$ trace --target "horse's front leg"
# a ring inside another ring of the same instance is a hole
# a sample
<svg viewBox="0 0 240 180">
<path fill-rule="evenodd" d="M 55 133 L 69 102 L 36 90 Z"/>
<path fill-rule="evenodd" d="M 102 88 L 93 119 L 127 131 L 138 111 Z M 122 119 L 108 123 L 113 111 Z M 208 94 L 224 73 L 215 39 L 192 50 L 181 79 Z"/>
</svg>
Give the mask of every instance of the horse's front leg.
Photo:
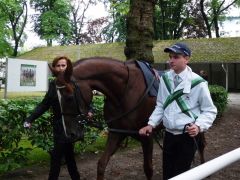
<svg viewBox="0 0 240 180">
<path fill-rule="evenodd" d="M 122 135 L 117 133 L 113 133 L 109 132 L 105 149 L 103 155 L 101 157 L 98 162 L 97 173 L 97 180 L 103 180 L 104 178 L 104 174 L 105 170 L 110 158 L 116 151 L 123 140 L 124 140 L 125 136 Z"/>
<path fill-rule="evenodd" d="M 152 137 L 142 137 L 141 142 L 142 147 L 143 151 L 144 159 L 144 171 L 147 178 L 147 180 L 151 180 L 153 175 L 153 167 L 152 163 L 153 149 L 153 141 Z"/>
</svg>

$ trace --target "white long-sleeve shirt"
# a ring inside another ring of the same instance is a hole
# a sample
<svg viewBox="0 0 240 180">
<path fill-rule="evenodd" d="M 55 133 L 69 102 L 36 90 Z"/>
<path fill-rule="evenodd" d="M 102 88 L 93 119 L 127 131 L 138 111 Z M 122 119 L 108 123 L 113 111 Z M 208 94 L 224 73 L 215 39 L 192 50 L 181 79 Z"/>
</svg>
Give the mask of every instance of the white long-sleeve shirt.
<svg viewBox="0 0 240 180">
<path fill-rule="evenodd" d="M 163 78 L 160 79 L 160 83 L 157 98 L 156 106 L 154 110 L 149 119 L 148 125 L 155 127 L 163 121 L 163 124 L 168 132 L 175 134 L 181 134 L 183 131 L 185 125 L 189 123 L 194 123 L 200 127 L 200 131 L 206 131 L 212 124 L 216 117 L 217 110 L 212 101 L 208 87 L 207 82 L 202 82 L 191 89 L 191 82 L 193 79 L 200 78 L 196 73 L 192 72 L 191 67 L 187 66 L 184 71 L 178 74 L 182 80 L 180 84 L 175 88 L 174 87 L 173 79 L 176 74 L 172 69 L 167 74 L 170 84 L 171 88 L 171 92 L 169 92 L 163 79 Z M 183 89 L 183 93 L 182 98 L 189 108 L 191 112 L 198 116 L 197 120 L 188 116 L 182 112 L 176 101 L 174 101 L 170 104 L 163 110 L 163 105 L 169 95 L 176 91 L 182 89 Z"/>
</svg>

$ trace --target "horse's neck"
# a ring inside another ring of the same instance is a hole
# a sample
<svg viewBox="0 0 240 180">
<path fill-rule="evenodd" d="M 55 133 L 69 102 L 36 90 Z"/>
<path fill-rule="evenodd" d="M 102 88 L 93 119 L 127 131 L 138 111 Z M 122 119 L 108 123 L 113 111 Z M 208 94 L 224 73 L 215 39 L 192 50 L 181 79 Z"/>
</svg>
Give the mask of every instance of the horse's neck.
<svg viewBox="0 0 240 180">
<path fill-rule="evenodd" d="M 123 103 L 128 102 L 130 98 L 132 99 L 133 103 L 138 101 L 138 97 L 133 94 L 138 93 L 142 94 L 143 93 L 145 88 L 143 76 L 140 70 L 135 65 L 131 65 L 123 68 L 122 71 L 118 71 L 114 72 L 114 71 L 108 76 L 103 77 L 99 75 L 98 77 L 100 77 L 95 85 L 97 84 L 100 91 L 106 95 L 107 100 L 109 100 L 112 105 L 123 105 Z M 135 96 L 134 97 L 129 97 L 131 96 Z"/>
<path fill-rule="evenodd" d="M 79 76 L 79 79 L 83 79 L 87 80 L 88 83 L 92 90 L 97 90 L 101 92 L 106 95 L 107 98 L 116 102 L 119 98 L 124 92 L 128 82 L 128 78 L 129 74 L 127 67 L 122 64 L 106 63 L 100 63 L 96 62 L 89 65 L 83 66 L 80 68 L 78 76 Z"/>
<path fill-rule="evenodd" d="M 127 75 L 123 74 L 122 75 L 117 73 L 111 72 L 111 73 L 104 75 L 99 74 L 99 77 L 95 77 L 97 78 L 92 81 L 93 82 L 92 85 L 93 89 L 95 89 L 102 92 L 103 93 L 108 97 L 112 98 L 110 99 L 115 99 L 123 95 L 128 82 Z"/>
</svg>

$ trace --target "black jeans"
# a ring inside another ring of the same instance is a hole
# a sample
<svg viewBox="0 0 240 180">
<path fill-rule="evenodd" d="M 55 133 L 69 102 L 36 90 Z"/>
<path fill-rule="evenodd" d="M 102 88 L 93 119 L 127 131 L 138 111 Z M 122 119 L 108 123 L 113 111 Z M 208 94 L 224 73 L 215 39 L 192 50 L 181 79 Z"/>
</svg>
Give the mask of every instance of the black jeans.
<svg viewBox="0 0 240 180">
<path fill-rule="evenodd" d="M 72 143 L 60 143 L 56 142 L 55 141 L 53 150 L 51 154 L 51 160 L 50 165 L 49 180 L 57 180 L 59 176 L 61 165 L 61 161 L 64 156 L 66 161 L 66 162 L 69 174 L 70 174 L 72 180 L 80 180 L 80 175 L 77 168 L 74 156 L 74 147 Z"/>
<path fill-rule="evenodd" d="M 194 139 L 191 137 L 186 133 L 178 135 L 173 135 L 173 134 L 166 131 L 164 139 L 163 148 L 163 179 L 166 180 L 171 178 L 186 171 L 190 169 L 194 156 L 195 153 L 197 148 L 194 142 Z"/>
</svg>

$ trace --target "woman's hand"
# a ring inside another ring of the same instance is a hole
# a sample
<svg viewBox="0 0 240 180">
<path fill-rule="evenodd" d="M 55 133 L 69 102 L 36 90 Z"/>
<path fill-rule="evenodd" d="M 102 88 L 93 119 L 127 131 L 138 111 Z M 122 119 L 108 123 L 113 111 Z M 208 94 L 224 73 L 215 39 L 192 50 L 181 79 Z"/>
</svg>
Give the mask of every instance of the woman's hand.
<svg viewBox="0 0 240 180">
<path fill-rule="evenodd" d="M 25 129 L 26 128 L 31 128 L 31 123 L 30 123 L 26 121 L 25 121 L 23 125 Z"/>
<path fill-rule="evenodd" d="M 87 117 L 90 121 L 91 120 L 93 116 L 93 113 L 92 112 L 88 112 Z"/>
</svg>

